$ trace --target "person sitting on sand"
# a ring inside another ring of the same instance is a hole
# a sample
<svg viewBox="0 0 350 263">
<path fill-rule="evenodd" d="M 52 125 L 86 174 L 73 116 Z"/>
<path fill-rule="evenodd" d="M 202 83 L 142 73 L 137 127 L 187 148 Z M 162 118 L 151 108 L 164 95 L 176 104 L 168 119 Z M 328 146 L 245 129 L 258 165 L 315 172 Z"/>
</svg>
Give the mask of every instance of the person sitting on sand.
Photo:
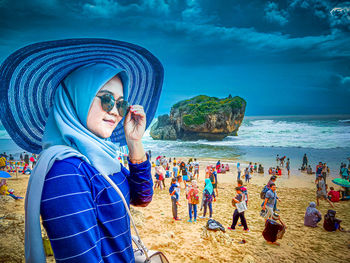
<svg viewBox="0 0 350 263">
<path fill-rule="evenodd" d="M 280 244 L 275 240 L 279 239 L 282 239 L 283 236 L 287 227 L 285 225 L 282 221 L 279 215 L 275 213 L 273 213 L 272 218 L 267 220 L 265 223 L 265 227 L 262 233 L 263 236 L 267 243 L 272 244 L 279 246 Z M 280 223 L 276 222 L 279 221 Z"/>
<path fill-rule="evenodd" d="M 242 189 L 241 187 L 237 187 L 235 188 L 237 195 L 233 198 L 232 199 L 232 205 L 236 208 L 233 215 L 233 220 L 231 225 L 232 226 L 227 228 L 230 230 L 235 230 L 235 228 L 239 217 L 241 220 L 241 222 L 244 228 L 244 231 L 249 232 L 249 231 L 246 220 L 244 215 L 244 211 L 239 212 L 237 207 L 237 203 L 238 204 L 243 201 L 244 203 L 244 194 L 242 193 Z"/>
<path fill-rule="evenodd" d="M 344 230 L 345 229 L 341 228 L 340 223 L 343 221 L 341 220 L 336 218 L 335 215 L 336 215 L 336 211 L 332 210 L 328 210 L 326 216 L 325 214 L 323 226 L 326 231 L 333 232 L 337 230 L 344 231 Z"/>
<path fill-rule="evenodd" d="M 23 199 L 23 197 L 19 197 L 14 195 L 13 192 L 13 190 L 9 190 L 8 187 L 7 183 L 5 179 L 2 179 L 0 182 L 0 195 L 6 195 L 10 196 L 14 199 L 16 200 L 21 199 Z"/>
<path fill-rule="evenodd" d="M 179 219 L 177 213 L 179 204 L 180 190 L 180 186 L 178 182 L 177 182 L 175 178 L 172 178 L 171 187 L 170 185 L 169 192 L 170 196 L 171 194 L 172 207 L 173 219 L 176 220 L 182 220 L 180 219 Z"/>
<path fill-rule="evenodd" d="M 215 202 L 216 200 L 213 186 L 209 178 L 206 178 L 205 181 L 205 187 L 203 191 L 204 197 L 203 205 L 204 207 L 203 216 L 199 217 L 201 218 L 205 218 L 207 210 L 207 206 L 209 209 L 209 218 L 212 218 L 213 209 L 212 208 L 212 204 L 213 200 Z"/>
<path fill-rule="evenodd" d="M 322 218 L 322 217 L 321 213 L 317 210 L 315 202 L 310 202 L 308 208 L 307 206 L 306 212 L 304 218 L 304 225 L 310 227 L 317 227 L 318 222 L 320 222 Z"/>
<path fill-rule="evenodd" d="M 334 206 L 332 202 L 327 198 L 326 186 L 323 178 L 321 174 L 320 176 L 318 176 L 315 183 L 316 183 L 316 187 L 317 189 L 316 194 L 317 206 L 319 206 L 319 199 L 323 199 L 326 200 L 334 209 Z"/>
<path fill-rule="evenodd" d="M 310 164 L 307 168 L 307 174 L 313 174 L 314 172 L 313 173 L 312 168 Z"/>
<path fill-rule="evenodd" d="M 197 205 L 199 202 L 199 192 L 196 180 L 192 180 L 191 185 L 187 194 L 188 203 L 189 211 L 189 218 L 188 222 L 192 222 L 192 210 L 193 212 L 194 222 L 196 222 L 197 214 Z"/>
<path fill-rule="evenodd" d="M 259 163 L 258 169 L 258 173 L 264 173 L 264 169 L 262 165 L 260 164 Z"/>
<path fill-rule="evenodd" d="M 340 193 L 339 191 L 335 191 L 333 187 L 330 187 L 330 190 L 327 195 L 328 195 L 328 199 L 332 202 L 334 203 L 335 202 L 339 202 L 340 198 Z"/>
</svg>

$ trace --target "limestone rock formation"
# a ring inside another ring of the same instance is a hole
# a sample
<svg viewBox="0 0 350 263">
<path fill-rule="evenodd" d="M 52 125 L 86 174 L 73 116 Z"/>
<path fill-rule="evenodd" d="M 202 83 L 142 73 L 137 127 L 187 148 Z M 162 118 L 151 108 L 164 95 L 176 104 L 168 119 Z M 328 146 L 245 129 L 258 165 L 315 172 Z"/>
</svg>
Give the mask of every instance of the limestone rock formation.
<svg viewBox="0 0 350 263">
<path fill-rule="evenodd" d="M 245 100 L 237 96 L 235 97 L 230 96 L 224 99 L 220 99 L 203 95 L 200 95 L 193 98 L 179 102 L 172 106 L 170 116 L 166 114 L 158 117 L 158 121 L 152 126 L 150 134 L 153 139 L 164 140 L 174 140 L 178 139 L 187 140 L 196 140 L 200 139 L 215 140 L 221 140 L 227 136 L 232 135 L 237 135 L 238 130 L 243 120 L 245 112 L 246 104 Z"/>
</svg>

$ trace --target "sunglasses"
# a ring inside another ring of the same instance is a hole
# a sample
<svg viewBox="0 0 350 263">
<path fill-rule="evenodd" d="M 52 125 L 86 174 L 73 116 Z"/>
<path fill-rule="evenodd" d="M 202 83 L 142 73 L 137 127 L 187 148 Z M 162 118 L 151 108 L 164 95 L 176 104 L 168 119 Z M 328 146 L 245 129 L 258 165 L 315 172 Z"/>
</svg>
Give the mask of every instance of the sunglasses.
<svg viewBox="0 0 350 263">
<path fill-rule="evenodd" d="M 120 116 L 122 117 L 126 115 L 128 111 L 129 105 L 129 104 L 126 100 L 120 99 L 117 100 L 117 102 L 112 94 L 105 94 L 101 96 L 96 96 L 101 99 L 101 105 L 103 110 L 107 112 L 110 112 L 113 108 L 115 105 L 117 109 Z"/>
</svg>

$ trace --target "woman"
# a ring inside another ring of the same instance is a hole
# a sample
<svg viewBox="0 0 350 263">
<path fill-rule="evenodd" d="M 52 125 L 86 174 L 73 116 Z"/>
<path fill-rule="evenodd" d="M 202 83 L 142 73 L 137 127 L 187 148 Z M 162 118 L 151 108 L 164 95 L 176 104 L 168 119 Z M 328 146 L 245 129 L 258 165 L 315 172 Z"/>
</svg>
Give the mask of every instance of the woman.
<svg viewBox="0 0 350 263">
<path fill-rule="evenodd" d="M 213 214 L 212 205 L 213 200 L 214 202 L 216 201 L 215 196 L 214 190 L 211 182 L 209 178 L 206 178 L 205 181 L 205 187 L 203 191 L 203 195 L 204 199 L 203 203 L 204 209 L 203 216 L 199 217 L 201 218 L 205 218 L 207 210 L 208 207 L 209 209 L 209 218 L 212 218 L 212 212 Z"/>
<path fill-rule="evenodd" d="M 196 222 L 197 214 L 197 205 L 199 202 L 199 196 L 198 194 L 199 192 L 196 179 L 191 181 L 191 186 L 189 190 L 187 195 L 189 211 L 189 218 L 188 222 L 192 222 L 192 210 L 193 212 L 193 216 L 194 220 L 193 222 Z"/>
<path fill-rule="evenodd" d="M 320 222 L 322 218 L 322 216 L 320 212 L 316 209 L 316 203 L 314 202 L 310 202 L 308 207 L 307 207 L 304 219 L 304 225 L 310 227 L 317 227 L 318 222 Z"/>
<path fill-rule="evenodd" d="M 49 236 L 54 253 L 57 262 L 134 262 L 134 254 L 131 241 L 130 222 L 126 207 L 130 204 L 138 206 L 145 206 L 153 199 L 151 167 L 141 141 L 146 127 L 146 113 L 140 103 L 133 103 L 128 107 L 127 99 L 131 98 L 131 102 L 141 102 L 148 107 L 150 102 L 157 105 L 163 74 L 162 67 L 158 60 L 146 50 L 128 43 L 116 41 L 96 39 L 71 39 L 34 44 L 19 51 L 8 58 L 9 68 L 13 69 L 12 60 L 33 61 L 22 70 L 32 71 L 27 74 L 14 76 L 14 78 L 32 77 L 8 85 L 27 92 L 28 102 L 38 102 L 37 108 L 26 104 L 27 115 L 18 116 L 21 112 L 12 115 L 10 110 L 2 121 L 9 134 L 18 134 L 14 138 L 18 145 L 30 152 L 41 152 L 40 156 L 28 184 L 26 199 L 26 262 L 45 262 L 41 238 L 39 215 L 40 211 L 43 224 Z M 118 145 L 111 142 L 127 144 L 129 154 L 128 158 L 129 172 L 118 160 Z M 1 79 L 10 79 L 8 74 L 16 75 L 16 67 L 13 71 L 5 70 L 0 73 Z M 26 122 L 21 131 L 10 125 L 19 121 Z M 154 116 L 149 107 L 147 118 L 148 124 Z M 7 87 L 9 96 L 13 97 L 12 90 Z M 114 190 L 111 183 L 120 190 L 119 194 Z M 148 100 L 148 96 L 155 96 L 155 101 Z M 8 104 L 7 109 L 17 110 Z M 27 129 L 25 134 L 20 133 Z M 40 93 L 36 88 L 42 89 Z"/>
</svg>

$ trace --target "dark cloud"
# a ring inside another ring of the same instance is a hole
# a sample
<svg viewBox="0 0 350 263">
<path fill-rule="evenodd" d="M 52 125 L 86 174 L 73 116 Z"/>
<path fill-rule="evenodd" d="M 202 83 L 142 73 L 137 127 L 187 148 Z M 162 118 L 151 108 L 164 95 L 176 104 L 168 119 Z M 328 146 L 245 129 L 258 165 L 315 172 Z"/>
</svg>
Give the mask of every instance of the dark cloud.
<svg viewBox="0 0 350 263">
<path fill-rule="evenodd" d="M 273 23 L 277 23 L 282 26 L 288 23 L 288 14 L 285 10 L 281 10 L 279 9 L 277 4 L 273 2 L 268 2 L 265 7 L 265 16 L 267 20 Z"/>
<path fill-rule="evenodd" d="M 43 0 L 21 1 L 0 0 L 0 58 L 4 58 L 11 52 L 29 43 L 46 40 L 77 37 L 101 37 L 127 41 L 142 45 L 157 55 L 165 65 L 166 75 L 164 98 L 186 97 L 189 92 L 185 84 L 192 86 L 191 94 L 202 90 L 211 95 L 218 91 L 225 95 L 227 89 L 246 98 L 260 110 L 263 106 L 253 94 L 259 94 L 260 98 L 291 102 L 302 109 L 304 101 L 294 96 L 295 91 L 311 96 L 318 89 L 319 101 L 327 101 L 333 86 L 337 93 L 347 92 L 350 73 L 350 53 L 349 2 L 325 0 L 271 0 L 267 1 L 255 0 L 237 0 L 233 1 L 221 0 L 84 0 Z M 172 102 L 168 103 L 161 110 L 167 111 Z M 282 90 L 278 97 L 276 89 Z M 217 89 L 212 89 L 217 82 Z M 332 106 L 336 103 L 334 98 Z"/>
</svg>

